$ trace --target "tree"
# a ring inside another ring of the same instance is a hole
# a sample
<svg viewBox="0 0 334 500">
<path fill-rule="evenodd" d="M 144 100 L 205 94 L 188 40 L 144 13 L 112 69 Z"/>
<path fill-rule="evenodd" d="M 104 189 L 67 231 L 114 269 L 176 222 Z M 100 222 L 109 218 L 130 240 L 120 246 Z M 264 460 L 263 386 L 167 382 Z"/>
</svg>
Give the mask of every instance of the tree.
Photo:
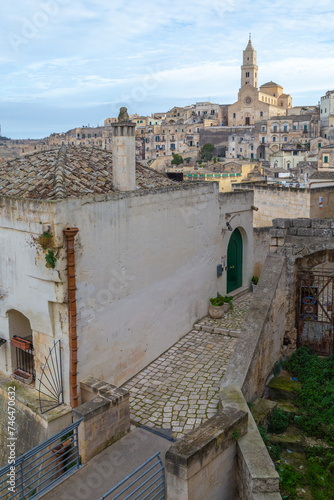
<svg viewBox="0 0 334 500">
<path fill-rule="evenodd" d="M 173 159 L 171 163 L 172 165 L 176 165 L 177 166 L 183 163 L 183 161 L 184 161 L 182 156 L 176 153 L 173 153 Z"/>
<path fill-rule="evenodd" d="M 188 157 L 184 159 L 185 163 L 189 164 L 191 160 L 191 157 Z"/>
<path fill-rule="evenodd" d="M 203 145 L 200 151 L 200 156 L 202 160 L 207 161 L 211 160 L 213 155 L 213 151 L 214 151 L 215 147 L 214 145 L 210 143 L 207 143 Z"/>
</svg>

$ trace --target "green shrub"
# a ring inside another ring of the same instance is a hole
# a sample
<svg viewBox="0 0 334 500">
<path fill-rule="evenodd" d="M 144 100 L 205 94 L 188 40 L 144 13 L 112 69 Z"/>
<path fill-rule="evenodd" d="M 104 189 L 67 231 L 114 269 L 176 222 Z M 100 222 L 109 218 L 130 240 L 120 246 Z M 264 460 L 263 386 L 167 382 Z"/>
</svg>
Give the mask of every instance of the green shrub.
<svg viewBox="0 0 334 500">
<path fill-rule="evenodd" d="M 323 359 L 314 354 L 310 348 L 306 347 L 301 347 L 293 354 L 288 362 L 284 366 L 298 378 L 302 385 L 302 388 L 296 401 L 296 403 L 301 410 L 301 414 L 296 420 L 296 424 L 302 428 L 306 433 L 315 437 L 323 438 L 329 441 L 334 441 L 334 358 L 333 354 L 330 358 Z"/>
<path fill-rule="evenodd" d="M 280 478 L 280 488 L 283 499 L 285 492 L 289 496 L 286 498 L 293 499 L 297 499 L 297 492 L 296 487 L 304 485 L 303 475 L 299 472 L 292 466 L 287 464 L 281 464 L 278 469 L 279 474 Z"/>
<path fill-rule="evenodd" d="M 277 433 L 277 434 L 285 432 L 290 422 L 290 418 L 289 418 L 288 414 L 279 408 L 277 408 L 273 413 L 269 421 L 268 426 L 268 431 L 271 433 Z"/>
</svg>

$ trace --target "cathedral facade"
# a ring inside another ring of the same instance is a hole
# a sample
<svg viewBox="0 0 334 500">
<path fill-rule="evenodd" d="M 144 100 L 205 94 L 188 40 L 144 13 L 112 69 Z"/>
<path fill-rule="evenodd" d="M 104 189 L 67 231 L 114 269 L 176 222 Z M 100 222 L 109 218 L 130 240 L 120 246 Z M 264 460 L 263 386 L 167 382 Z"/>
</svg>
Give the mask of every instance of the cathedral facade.
<svg viewBox="0 0 334 500">
<path fill-rule="evenodd" d="M 287 109 L 292 107 L 292 99 L 290 95 L 283 93 L 283 87 L 271 81 L 263 85 L 258 90 L 258 77 L 257 54 L 252 45 L 251 38 L 250 38 L 247 46 L 243 53 L 243 64 L 241 67 L 241 87 L 238 94 L 238 101 L 231 105 L 228 110 L 228 126 L 249 126 L 253 125 L 257 122 L 268 119 L 274 116 L 283 116 L 287 114 Z"/>
</svg>

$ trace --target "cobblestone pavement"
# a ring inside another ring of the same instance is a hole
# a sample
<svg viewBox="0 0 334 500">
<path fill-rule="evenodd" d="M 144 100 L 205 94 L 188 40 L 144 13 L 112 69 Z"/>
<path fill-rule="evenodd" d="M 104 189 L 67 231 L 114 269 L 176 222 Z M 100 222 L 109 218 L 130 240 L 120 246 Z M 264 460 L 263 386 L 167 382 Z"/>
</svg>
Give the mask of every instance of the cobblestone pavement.
<svg viewBox="0 0 334 500">
<path fill-rule="evenodd" d="M 240 335 L 242 323 L 251 301 L 251 294 L 247 294 L 234 301 L 234 309 L 230 311 L 220 320 L 214 320 L 207 317 L 194 325 L 194 329 L 167 351 L 122 387 L 130 391 L 131 420 L 137 424 L 164 430 L 176 438 L 181 437 L 214 415 L 217 411 L 219 386 L 224 374 L 227 362 L 234 349 L 237 339 Z"/>
</svg>

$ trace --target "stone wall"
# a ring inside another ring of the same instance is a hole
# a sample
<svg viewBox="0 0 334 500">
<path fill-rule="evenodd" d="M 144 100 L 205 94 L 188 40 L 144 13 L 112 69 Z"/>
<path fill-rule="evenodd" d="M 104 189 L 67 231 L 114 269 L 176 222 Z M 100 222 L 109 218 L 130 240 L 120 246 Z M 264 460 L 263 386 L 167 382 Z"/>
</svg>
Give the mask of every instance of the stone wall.
<svg viewBox="0 0 334 500">
<path fill-rule="evenodd" d="M 269 252 L 270 242 L 270 227 L 259 227 L 254 229 L 253 235 L 254 247 L 254 258 L 253 275 L 260 276 L 267 256 Z"/>
<path fill-rule="evenodd" d="M 52 436 L 72 423 L 71 410 L 68 406 L 63 405 L 41 416 L 38 406 L 38 396 L 37 392 L 3 376 L 0 375 L 0 467 L 7 465 L 8 455 L 8 447 L 7 449 L 9 435 L 8 422 L 8 392 L 9 388 L 15 388 L 15 426 L 15 452 L 17 458 L 24 453 Z"/>
<path fill-rule="evenodd" d="M 208 298 L 225 291 L 223 278 L 217 278 L 217 265 L 222 263 L 223 247 L 220 220 L 225 220 L 224 214 L 228 209 L 235 213 L 240 209 L 242 213 L 235 221 L 244 231 L 245 238 L 248 238 L 247 261 L 251 263 L 252 247 L 252 212 L 250 208 L 252 193 L 231 194 L 218 200 L 218 187 L 213 183 L 185 184 L 166 189 L 139 191 L 117 194 L 88 196 L 77 200 L 64 200 L 59 204 L 58 223 L 80 228 L 76 240 L 77 298 L 78 313 L 79 380 L 91 375 L 119 386 L 155 359 L 191 329 L 194 322 L 207 314 Z M 245 273 L 245 283 L 252 271 L 252 262 Z"/>
<path fill-rule="evenodd" d="M 257 397 L 261 397 L 265 388 L 265 384 L 274 364 L 281 358 L 283 350 L 283 339 L 285 334 L 286 290 L 286 277 L 285 256 L 269 254 L 263 267 L 260 279 L 253 298 L 248 315 L 243 327 L 243 335 L 236 347 L 231 357 L 223 379 L 220 396 L 222 407 L 248 411 L 247 402 L 251 402 Z M 263 497 L 264 498 L 280 499 L 278 475 L 258 431 L 250 411 L 248 421 L 248 433 L 238 441 L 238 469 L 241 500 L 249 500 Z"/>
<path fill-rule="evenodd" d="M 334 186 L 329 186 L 306 188 L 296 188 L 272 185 L 254 185 L 246 183 L 241 186 L 238 185 L 238 189 L 254 189 L 254 205 L 258 207 L 258 211 L 254 213 L 254 227 L 265 227 L 272 226 L 272 220 L 275 218 L 288 218 L 292 213 L 295 218 L 323 218 L 330 217 L 334 211 Z M 320 197 L 323 201 L 320 203 Z"/>
<path fill-rule="evenodd" d="M 81 388 L 82 404 L 72 411 L 75 422 L 83 417 L 78 430 L 79 447 L 82 464 L 88 461 L 104 449 L 125 435 L 130 429 L 130 417 L 129 392 L 125 390 L 117 388 L 95 378 L 90 377 L 81 382 Z"/>
<path fill-rule="evenodd" d="M 236 441 L 243 436 L 247 430 L 247 412 L 234 410 L 229 408 L 216 415 L 173 445 L 167 452 L 165 457 L 167 492 L 167 498 L 171 500 L 222 500 L 236 500 L 238 496 L 238 481 L 236 469 Z"/>
</svg>

